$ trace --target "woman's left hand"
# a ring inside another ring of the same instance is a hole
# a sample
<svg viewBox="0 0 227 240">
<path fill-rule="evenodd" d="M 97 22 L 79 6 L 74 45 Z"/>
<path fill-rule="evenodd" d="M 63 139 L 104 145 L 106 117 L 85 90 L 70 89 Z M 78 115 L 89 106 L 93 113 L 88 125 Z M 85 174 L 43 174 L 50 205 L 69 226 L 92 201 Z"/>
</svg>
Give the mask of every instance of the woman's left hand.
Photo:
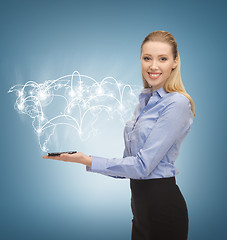
<svg viewBox="0 0 227 240">
<path fill-rule="evenodd" d="M 73 154 L 63 153 L 58 156 L 49 156 L 47 155 L 42 157 L 45 159 L 49 159 L 58 160 L 66 162 L 72 162 L 79 163 L 83 164 L 87 166 L 91 166 L 92 164 L 92 157 L 90 156 L 88 156 L 80 152 L 78 152 Z"/>
</svg>

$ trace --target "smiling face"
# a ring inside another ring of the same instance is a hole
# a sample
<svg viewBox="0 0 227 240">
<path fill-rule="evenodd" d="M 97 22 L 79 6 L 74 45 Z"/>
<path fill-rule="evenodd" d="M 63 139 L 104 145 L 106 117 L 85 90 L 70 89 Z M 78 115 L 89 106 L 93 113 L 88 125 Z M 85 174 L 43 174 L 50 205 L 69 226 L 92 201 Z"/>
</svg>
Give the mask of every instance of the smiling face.
<svg viewBox="0 0 227 240">
<path fill-rule="evenodd" d="M 148 41 L 143 45 L 141 55 L 141 62 L 142 74 L 144 78 L 147 82 L 150 87 L 152 87 L 152 91 L 154 91 L 158 89 L 163 86 L 170 75 L 172 71 L 173 68 L 176 68 L 177 64 L 177 59 L 174 60 L 173 51 L 172 52 L 172 47 L 170 44 L 162 42 L 156 41 Z"/>
</svg>

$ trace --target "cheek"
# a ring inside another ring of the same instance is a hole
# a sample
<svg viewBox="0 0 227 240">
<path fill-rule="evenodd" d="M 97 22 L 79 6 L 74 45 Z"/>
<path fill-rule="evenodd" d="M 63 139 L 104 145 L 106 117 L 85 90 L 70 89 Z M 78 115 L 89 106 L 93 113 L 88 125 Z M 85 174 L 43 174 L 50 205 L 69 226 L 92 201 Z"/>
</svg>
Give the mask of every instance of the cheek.
<svg viewBox="0 0 227 240">
<path fill-rule="evenodd" d="M 172 71 L 172 67 L 170 66 L 166 66 L 165 70 L 164 68 L 164 72 L 166 75 L 170 75 L 171 71 Z"/>
<path fill-rule="evenodd" d="M 143 62 L 142 61 L 141 66 L 143 70 L 147 70 L 147 69 L 149 66 L 149 64 L 145 62 Z"/>
<path fill-rule="evenodd" d="M 145 71 L 146 67 L 144 64 L 141 64 L 141 70 L 144 71 Z"/>
</svg>

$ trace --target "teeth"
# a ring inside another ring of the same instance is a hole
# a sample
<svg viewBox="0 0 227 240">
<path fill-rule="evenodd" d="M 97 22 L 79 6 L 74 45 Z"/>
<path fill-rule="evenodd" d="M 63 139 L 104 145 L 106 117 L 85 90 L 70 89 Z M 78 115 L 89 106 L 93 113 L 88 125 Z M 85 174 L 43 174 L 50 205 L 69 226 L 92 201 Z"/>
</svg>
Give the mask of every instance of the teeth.
<svg viewBox="0 0 227 240">
<path fill-rule="evenodd" d="M 161 74 L 149 74 L 153 77 L 156 77 L 160 75 Z"/>
</svg>

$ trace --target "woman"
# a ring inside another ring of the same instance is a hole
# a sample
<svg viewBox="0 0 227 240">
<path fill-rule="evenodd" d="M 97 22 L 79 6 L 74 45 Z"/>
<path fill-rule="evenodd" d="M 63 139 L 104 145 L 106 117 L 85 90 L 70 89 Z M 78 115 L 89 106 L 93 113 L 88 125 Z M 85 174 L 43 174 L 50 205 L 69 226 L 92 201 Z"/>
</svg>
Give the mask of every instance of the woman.
<svg viewBox="0 0 227 240">
<path fill-rule="evenodd" d="M 186 93 L 181 79 L 180 68 L 180 58 L 175 39 L 170 33 L 163 31 L 156 31 L 149 34 L 144 40 L 141 46 L 141 55 L 140 55 L 142 71 L 142 76 L 144 88 L 139 95 L 139 104 L 136 106 L 132 120 L 126 123 L 124 134 L 125 148 L 123 158 L 110 158 L 110 159 L 94 156 L 88 156 L 79 152 L 75 154 L 62 154 L 58 157 L 43 157 L 64 161 L 81 163 L 87 166 L 87 171 L 95 172 L 114 177 L 121 178 L 130 178 L 131 196 L 131 204 L 133 216 L 132 225 L 132 240 L 139 240 L 157 239 L 166 240 L 168 239 L 181 240 L 187 239 L 188 231 L 188 213 L 186 203 L 182 194 L 176 183 L 175 176 L 178 172 L 174 165 L 180 146 L 190 129 L 195 115 L 193 99 Z"/>
</svg>

